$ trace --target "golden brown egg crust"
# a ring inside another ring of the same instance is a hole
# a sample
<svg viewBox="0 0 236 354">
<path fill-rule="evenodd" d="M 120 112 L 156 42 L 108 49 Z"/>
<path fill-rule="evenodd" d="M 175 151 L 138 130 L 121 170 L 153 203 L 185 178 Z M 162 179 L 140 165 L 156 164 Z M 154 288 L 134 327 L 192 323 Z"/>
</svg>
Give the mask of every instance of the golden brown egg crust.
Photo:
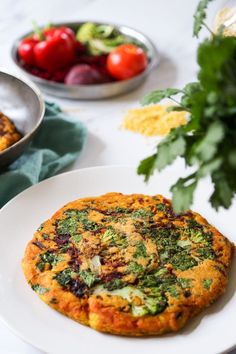
<svg viewBox="0 0 236 354">
<path fill-rule="evenodd" d="M 0 152 L 6 149 L 15 143 L 22 138 L 21 134 L 18 132 L 13 122 L 11 122 L 11 120 L 1 112 L 0 113 Z"/>
<path fill-rule="evenodd" d="M 159 335 L 167 332 L 176 331 L 183 327 L 188 320 L 215 301 L 225 290 L 234 247 L 225 237 L 198 214 L 191 211 L 178 215 L 173 212 L 171 202 L 160 195 L 152 196 L 138 194 L 126 195 L 119 193 L 110 193 L 103 196 L 79 199 L 67 204 L 41 225 L 27 246 L 22 264 L 26 279 L 43 301 L 56 310 L 71 318 L 96 330 L 120 335 L 133 336 Z"/>
</svg>

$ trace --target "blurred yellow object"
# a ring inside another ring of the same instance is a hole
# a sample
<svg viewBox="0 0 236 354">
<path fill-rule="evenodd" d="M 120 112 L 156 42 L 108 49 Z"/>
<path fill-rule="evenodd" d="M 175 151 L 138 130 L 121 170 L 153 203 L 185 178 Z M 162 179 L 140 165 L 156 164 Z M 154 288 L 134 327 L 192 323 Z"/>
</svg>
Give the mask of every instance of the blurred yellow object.
<svg viewBox="0 0 236 354">
<path fill-rule="evenodd" d="M 186 124 L 187 120 L 187 112 L 177 112 L 173 111 L 171 112 L 167 112 L 167 108 L 171 105 L 153 105 L 136 109 L 129 110 L 127 114 L 124 118 L 122 125 L 123 128 L 146 136 L 164 136 L 168 134 L 171 129 Z"/>
<path fill-rule="evenodd" d="M 225 27 L 223 31 L 224 36 L 236 36 L 236 9 L 234 8 L 226 7 L 222 9 L 217 13 L 217 14 L 214 21 L 214 26 L 213 31 L 216 33 L 218 29 L 219 29 L 221 25 L 224 25 Z"/>
</svg>

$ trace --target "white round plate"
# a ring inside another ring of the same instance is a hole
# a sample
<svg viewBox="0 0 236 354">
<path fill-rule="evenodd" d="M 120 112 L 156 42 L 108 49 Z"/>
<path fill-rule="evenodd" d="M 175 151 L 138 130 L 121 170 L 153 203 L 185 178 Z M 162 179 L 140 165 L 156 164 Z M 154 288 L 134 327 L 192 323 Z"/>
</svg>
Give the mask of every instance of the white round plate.
<svg viewBox="0 0 236 354">
<path fill-rule="evenodd" d="M 116 166 L 83 169 L 63 174 L 46 180 L 28 189 L 9 202 L 0 212 L 0 315 L 5 324 L 16 334 L 26 341 L 47 353 L 60 354 L 122 354 L 145 354 L 175 354 L 214 354 L 226 352 L 236 344 L 236 300 L 235 287 L 236 263 L 232 267 L 230 283 L 224 296 L 206 311 L 194 319 L 179 333 L 149 338 L 128 338 L 102 334 L 79 324 L 56 312 L 41 301 L 26 283 L 20 265 L 26 244 L 31 239 L 34 232 L 41 223 L 67 202 L 81 197 L 98 195 L 113 191 L 127 193 L 163 194 L 169 196 L 168 188 L 177 177 L 167 171 L 154 177 L 148 185 L 144 184 L 142 178 L 138 177 L 134 167 Z M 201 213 L 212 223 L 233 241 L 236 242 L 236 236 L 234 223 L 236 204 L 228 211 L 215 212 L 205 201 L 210 191 L 210 184 L 205 180 L 199 188 L 194 208 Z"/>
</svg>

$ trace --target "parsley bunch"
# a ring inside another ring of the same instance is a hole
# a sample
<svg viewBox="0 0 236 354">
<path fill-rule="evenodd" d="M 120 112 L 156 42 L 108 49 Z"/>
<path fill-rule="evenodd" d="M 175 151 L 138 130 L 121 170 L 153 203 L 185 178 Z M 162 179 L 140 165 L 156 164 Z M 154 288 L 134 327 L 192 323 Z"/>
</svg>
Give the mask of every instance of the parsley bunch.
<svg viewBox="0 0 236 354">
<path fill-rule="evenodd" d="M 172 110 L 189 112 L 189 119 L 186 125 L 171 130 L 168 136 L 158 144 L 156 153 L 143 160 L 138 167 L 138 174 L 144 175 L 146 182 L 156 169 L 160 171 L 173 162 L 179 156 L 185 159 L 186 165 L 195 167 L 195 171 L 188 176 L 180 179 L 171 187 L 174 208 L 175 212 L 181 212 L 189 208 L 193 200 L 194 192 L 200 179 L 208 175 L 210 176 L 214 186 L 214 191 L 210 198 L 211 204 L 216 210 L 220 207 L 229 208 L 236 191 L 236 37 L 224 37 L 222 29 L 218 33 L 213 35 L 201 43 L 198 48 L 197 59 L 199 66 L 198 81 L 194 83 L 189 83 L 182 89 L 170 89 L 155 91 L 145 96 L 141 102 L 144 105 L 156 103 L 167 97 L 171 99 L 177 94 L 181 94 L 180 104 L 169 108 Z M 197 36 L 204 23 L 206 6 L 212 0 L 201 0 L 194 17 L 194 35 Z"/>
</svg>

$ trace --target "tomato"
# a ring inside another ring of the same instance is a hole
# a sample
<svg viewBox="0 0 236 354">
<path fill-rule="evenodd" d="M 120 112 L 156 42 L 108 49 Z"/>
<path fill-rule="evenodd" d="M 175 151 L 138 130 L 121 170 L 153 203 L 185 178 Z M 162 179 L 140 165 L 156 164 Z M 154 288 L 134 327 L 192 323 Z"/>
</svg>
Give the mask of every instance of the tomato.
<svg viewBox="0 0 236 354">
<path fill-rule="evenodd" d="M 64 69 L 73 64 L 76 58 L 77 44 L 74 32 L 70 28 L 64 27 L 53 27 L 51 28 L 43 29 L 40 35 L 35 34 L 30 37 L 23 39 L 19 45 L 18 54 L 21 60 L 26 64 L 44 70 L 48 71 L 50 73 L 54 73 L 59 70 Z"/>
<path fill-rule="evenodd" d="M 49 72 L 54 72 L 58 70 L 62 69 L 72 64 L 75 58 L 76 52 L 76 43 L 74 34 L 72 30 L 68 28 L 64 27 L 58 28 L 51 28 L 44 31 L 45 39 L 36 44 L 34 48 L 34 54 L 35 58 L 36 66 Z"/>
<path fill-rule="evenodd" d="M 119 80 L 125 80 L 133 77 L 145 70 L 147 66 L 148 62 L 147 56 L 143 50 L 139 47 L 135 45 L 131 44 L 124 44 L 119 46 L 113 51 L 108 55 L 107 62 L 107 69 L 110 74 L 115 78 Z"/>
<path fill-rule="evenodd" d="M 36 37 L 35 35 L 34 37 L 32 37 L 26 38 L 21 41 L 19 45 L 18 52 L 20 58 L 25 64 L 32 65 L 32 66 L 35 65 L 34 51 L 34 47 L 39 41 Z"/>
</svg>

